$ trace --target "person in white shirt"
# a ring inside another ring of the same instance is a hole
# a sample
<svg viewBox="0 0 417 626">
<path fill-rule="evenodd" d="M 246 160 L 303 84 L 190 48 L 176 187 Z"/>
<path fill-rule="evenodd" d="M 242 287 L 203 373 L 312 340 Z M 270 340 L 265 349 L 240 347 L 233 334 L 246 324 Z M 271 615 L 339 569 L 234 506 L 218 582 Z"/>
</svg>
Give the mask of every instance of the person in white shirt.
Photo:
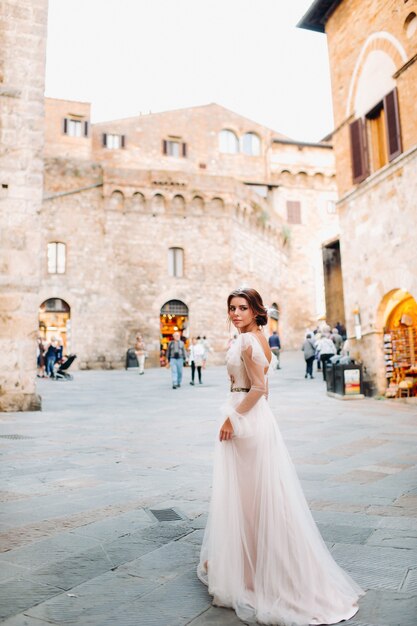
<svg viewBox="0 0 417 626">
<path fill-rule="evenodd" d="M 197 369 L 199 384 L 202 384 L 202 369 L 204 364 L 205 354 L 205 349 L 203 344 L 196 341 L 198 340 L 193 336 L 189 350 L 189 358 L 191 369 L 191 378 L 190 385 L 194 385 L 195 376 L 195 372 Z"/>
<path fill-rule="evenodd" d="M 336 348 L 334 343 L 329 332 L 325 332 L 318 340 L 316 346 L 320 354 L 320 359 L 322 364 L 323 376 L 323 380 L 326 381 L 326 364 L 329 359 L 336 354 Z"/>
</svg>

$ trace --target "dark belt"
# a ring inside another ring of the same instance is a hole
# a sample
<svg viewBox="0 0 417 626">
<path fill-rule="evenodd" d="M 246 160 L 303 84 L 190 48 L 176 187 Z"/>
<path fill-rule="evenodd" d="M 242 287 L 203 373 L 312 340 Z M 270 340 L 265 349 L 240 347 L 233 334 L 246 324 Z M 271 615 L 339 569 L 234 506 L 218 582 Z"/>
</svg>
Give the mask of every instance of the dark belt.
<svg viewBox="0 0 417 626">
<path fill-rule="evenodd" d="M 236 388 L 231 388 L 230 391 L 233 392 L 249 392 L 250 390 L 250 388 L 243 388 L 240 387 Z"/>
</svg>

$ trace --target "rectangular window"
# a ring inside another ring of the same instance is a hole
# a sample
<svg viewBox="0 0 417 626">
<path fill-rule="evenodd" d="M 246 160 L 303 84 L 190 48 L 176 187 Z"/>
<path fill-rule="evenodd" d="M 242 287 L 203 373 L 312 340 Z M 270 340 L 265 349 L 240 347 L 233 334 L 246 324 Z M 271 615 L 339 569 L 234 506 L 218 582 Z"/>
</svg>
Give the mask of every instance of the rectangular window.
<svg viewBox="0 0 417 626">
<path fill-rule="evenodd" d="M 353 181 L 354 185 L 361 182 L 370 175 L 370 159 L 372 163 L 372 171 L 376 171 L 394 159 L 402 153 L 401 134 L 397 88 L 390 92 L 375 106 L 366 114 L 365 118 L 356 120 L 350 124 L 350 135 Z"/>
<path fill-rule="evenodd" d="M 177 140 L 163 140 L 163 154 L 169 156 L 176 158 L 185 157 L 187 156 L 187 144 Z"/>
<path fill-rule="evenodd" d="M 125 135 L 113 134 L 103 133 L 103 146 L 109 149 L 119 149 L 125 147 Z"/>
<path fill-rule="evenodd" d="M 386 133 L 385 129 L 386 125 L 386 117 L 382 101 L 370 112 L 366 116 L 369 129 L 371 149 L 372 167 L 374 171 L 379 169 L 385 165 L 388 161 L 387 145 L 386 138 Z"/>
<path fill-rule="evenodd" d="M 183 277 L 184 254 L 184 250 L 181 248 L 170 248 L 168 252 L 168 272 L 169 276 L 176 277 Z"/>
<path fill-rule="evenodd" d="M 48 273 L 53 274 L 61 274 L 65 273 L 66 265 L 66 245 L 63 243 L 53 242 L 47 244 Z"/>
<path fill-rule="evenodd" d="M 87 137 L 89 133 L 89 124 L 87 120 L 76 119 L 70 118 L 64 118 L 63 128 L 64 134 L 74 137 L 83 137 L 81 136 Z"/>
<path fill-rule="evenodd" d="M 291 224 L 301 224 L 301 203 L 298 201 L 287 201 L 287 222 Z"/>
</svg>

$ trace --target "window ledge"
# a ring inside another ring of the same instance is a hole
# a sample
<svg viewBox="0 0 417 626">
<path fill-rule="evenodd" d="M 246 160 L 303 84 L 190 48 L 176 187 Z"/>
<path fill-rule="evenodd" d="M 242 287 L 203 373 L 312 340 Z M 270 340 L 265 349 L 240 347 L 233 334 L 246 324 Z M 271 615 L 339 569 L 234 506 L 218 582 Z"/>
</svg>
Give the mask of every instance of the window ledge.
<svg viewBox="0 0 417 626">
<path fill-rule="evenodd" d="M 348 192 L 338 200 L 336 204 L 339 205 L 357 195 L 360 195 L 377 184 L 397 169 L 402 166 L 408 161 L 413 159 L 413 157 L 417 152 L 417 146 L 413 146 L 410 150 L 401 154 L 392 161 L 371 174 L 354 188 Z"/>
</svg>

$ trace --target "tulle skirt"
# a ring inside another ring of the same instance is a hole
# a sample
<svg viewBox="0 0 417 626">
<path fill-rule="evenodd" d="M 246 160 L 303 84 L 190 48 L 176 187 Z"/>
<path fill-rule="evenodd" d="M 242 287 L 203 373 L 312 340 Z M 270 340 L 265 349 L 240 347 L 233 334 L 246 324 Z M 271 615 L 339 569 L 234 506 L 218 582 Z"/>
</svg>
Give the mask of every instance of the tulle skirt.
<svg viewBox="0 0 417 626">
<path fill-rule="evenodd" d="M 323 624 L 334 624 L 352 617 L 358 609 L 357 599 L 364 592 L 334 561 L 319 532 L 309 509 L 287 449 L 266 399 L 262 397 L 236 430 L 241 435 L 225 442 L 216 441 L 212 493 L 208 522 L 205 531 L 197 573 L 201 581 L 207 585 L 215 605 L 233 608 L 242 621 L 281 626 L 303 626 Z M 231 414 L 241 399 L 241 393 L 232 393 L 222 415 Z"/>
</svg>

